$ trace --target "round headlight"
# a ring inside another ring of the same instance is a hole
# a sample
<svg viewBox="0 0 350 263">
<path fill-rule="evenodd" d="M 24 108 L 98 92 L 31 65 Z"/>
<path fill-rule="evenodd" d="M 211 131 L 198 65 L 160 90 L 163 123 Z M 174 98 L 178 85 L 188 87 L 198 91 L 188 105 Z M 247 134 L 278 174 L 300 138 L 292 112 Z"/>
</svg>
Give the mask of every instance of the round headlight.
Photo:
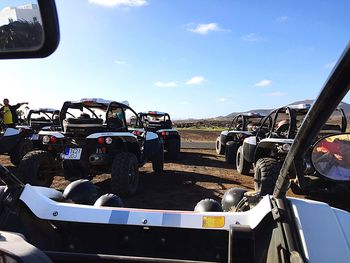
<svg viewBox="0 0 350 263">
<path fill-rule="evenodd" d="M 283 151 L 287 151 L 286 152 L 290 150 L 291 146 L 290 144 L 283 144 L 282 147 Z"/>
</svg>

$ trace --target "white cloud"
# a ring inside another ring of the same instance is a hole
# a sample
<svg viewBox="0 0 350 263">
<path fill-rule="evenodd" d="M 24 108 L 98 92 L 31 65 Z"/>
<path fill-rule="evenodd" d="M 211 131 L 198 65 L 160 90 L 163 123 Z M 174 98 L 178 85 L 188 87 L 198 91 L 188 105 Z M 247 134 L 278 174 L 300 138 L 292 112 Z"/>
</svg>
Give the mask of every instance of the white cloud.
<svg viewBox="0 0 350 263">
<path fill-rule="evenodd" d="M 114 60 L 114 63 L 118 65 L 125 65 L 128 63 L 126 61 L 118 60 Z"/>
<path fill-rule="evenodd" d="M 228 99 L 223 97 L 216 100 L 219 102 L 226 102 L 227 100 Z"/>
<path fill-rule="evenodd" d="M 281 16 L 276 19 L 278 22 L 284 22 L 288 20 L 290 18 L 287 16 Z"/>
<path fill-rule="evenodd" d="M 193 77 L 185 83 L 188 85 L 197 85 L 201 84 L 207 80 L 203 77 L 201 76 L 196 76 L 194 77 Z"/>
<path fill-rule="evenodd" d="M 192 24 L 188 25 L 191 26 L 192 26 L 192 28 L 188 27 L 187 30 L 191 32 L 199 34 L 204 35 L 208 34 L 210 31 L 218 32 L 219 31 L 229 31 L 229 30 L 221 28 L 217 23 L 209 23 L 207 24 L 199 24 L 195 26 Z"/>
<path fill-rule="evenodd" d="M 164 82 L 158 81 L 153 84 L 157 87 L 164 88 L 170 88 L 177 87 L 177 86 L 176 82 L 172 81 L 173 82 Z"/>
<path fill-rule="evenodd" d="M 250 34 L 245 35 L 241 37 L 241 40 L 247 42 L 257 42 L 262 40 L 262 37 L 259 36 L 254 33 L 250 33 Z"/>
<path fill-rule="evenodd" d="M 272 83 L 272 81 L 270 80 L 265 79 L 263 80 L 262 80 L 254 84 L 254 86 L 259 87 L 267 87 L 271 85 Z"/>
<path fill-rule="evenodd" d="M 146 0 L 88 0 L 90 4 L 91 3 L 92 3 L 100 5 L 107 7 L 137 7 L 144 6 L 148 4 L 148 1 Z"/>
<path fill-rule="evenodd" d="M 279 91 L 274 92 L 267 94 L 272 97 L 278 97 L 285 96 L 287 93 Z"/>
<path fill-rule="evenodd" d="M 336 61 L 331 61 L 333 62 L 328 63 L 323 66 L 324 69 L 333 69 L 336 64 Z"/>
</svg>

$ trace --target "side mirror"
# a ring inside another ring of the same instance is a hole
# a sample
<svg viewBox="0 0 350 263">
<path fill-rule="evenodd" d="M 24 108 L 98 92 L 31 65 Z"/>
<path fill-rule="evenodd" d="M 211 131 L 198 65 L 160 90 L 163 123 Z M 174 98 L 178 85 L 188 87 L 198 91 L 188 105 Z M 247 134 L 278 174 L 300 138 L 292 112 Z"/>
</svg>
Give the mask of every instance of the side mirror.
<svg viewBox="0 0 350 263">
<path fill-rule="evenodd" d="M 313 165 L 316 171 L 321 175 L 329 179 L 339 181 L 350 181 L 350 134 L 342 134 L 338 135 L 334 135 L 328 136 L 323 138 L 315 144 L 312 150 L 311 159 Z"/>
<path fill-rule="evenodd" d="M 2 7 L 7 1 L 8 6 L 0 10 L 0 59 L 36 58 L 40 58 L 48 56 L 56 50 L 59 42 L 59 29 L 57 12 L 54 0 L 30 0 L 31 3 L 25 5 L 21 5 L 13 7 L 13 1 L 7 0 L 2 2 Z"/>
</svg>

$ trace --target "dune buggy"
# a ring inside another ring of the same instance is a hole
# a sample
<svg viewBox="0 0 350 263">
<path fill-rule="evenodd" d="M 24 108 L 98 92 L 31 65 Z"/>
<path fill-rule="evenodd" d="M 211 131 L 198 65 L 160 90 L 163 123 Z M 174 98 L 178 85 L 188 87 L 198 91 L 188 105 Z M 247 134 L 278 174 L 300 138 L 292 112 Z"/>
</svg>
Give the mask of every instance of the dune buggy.
<svg viewBox="0 0 350 263">
<path fill-rule="evenodd" d="M 154 171 L 159 172 L 163 171 L 163 146 L 156 133 L 145 130 L 144 125 L 135 112 L 125 103 L 100 99 L 82 99 L 78 101 L 68 101 L 63 104 L 60 114 L 61 131 L 39 131 L 39 138 L 45 150 L 29 152 L 23 159 L 19 167 L 19 176 L 23 181 L 36 185 L 51 185 L 54 175 L 59 167 L 63 168 L 65 178 L 70 181 L 80 178 L 87 178 L 104 173 L 111 173 L 111 183 L 113 192 L 122 196 L 134 194 L 137 190 L 139 178 L 138 168 L 148 161 L 152 161 Z M 80 116 L 75 119 L 70 116 Z"/>
<path fill-rule="evenodd" d="M 5 154 L 9 155 L 12 163 L 17 166 L 20 162 L 22 158 L 25 154 L 33 149 L 33 144 L 28 138 L 31 134 L 30 130 L 24 129 L 19 129 L 9 128 L 4 124 L 2 119 L 0 117 L 0 124 L 1 128 L 0 137 L 0 154 Z"/>
<path fill-rule="evenodd" d="M 39 139 L 39 132 L 42 130 L 60 130 L 61 126 L 59 120 L 59 110 L 48 108 L 41 108 L 37 109 L 31 109 L 28 113 L 25 123 L 16 126 L 16 128 L 21 129 L 26 129 L 29 133 L 28 139 L 31 140 L 35 149 L 42 149 L 42 145 Z"/>
<path fill-rule="evenodd" d="M 248 174 L 251 166 L 255 164 L 254 175 L 254 181 L 255 189 L 262 192 L 263 194 L 272 193 L 280 168 L 286 157 L 297 133 L 305 117 L 311 106 L 307 104 L 302 104 L 298 105 L 291 105 L 274 110 L 262 121 L 262 124 L 255 137 L 251 137 L 244 141 L 243 146 L 240 150 L 241 157 L 237 159 L 237 167 L 243 168 L 238 170 L 244 174 Z M 345 132 L 347 124 L 346 117 L 342 109 L 336 109 L 334 113 L 322 127 L 315 140 L 316 141 L 324 135 L 337 134 Z M 309 161 L 305 165 L 310 168 Z"/>
<path fill-rule="evenodd" d="M 235 164 L 238 149 L 242 144 L 244 139 L 255 134 L 257 130 L 260 125 L 260 123 L 264 116 L 257 113 L 249 113 L 247 114 L 240 114 L 234 117 L 228 129 L 229 130 L 222 131 L 220 135 L 216 141 L 216 150 L 217 154 L 225 154 L 225 159 L 227 163 Z"/>
<path fill-rule="evenodd" d="M 146 112 L 142 112 L 138 115 L 147 126 L 147 130 L 157 133 L 162 142 L 164 146 L 164 149 L 168 154 L 171 159 L 178 159 L 180 153 L 181 143 L 181 139 L 178 131 L 174 128 L 169 114 L 167 113 L 156 111 L 150 111 Z"/>
</svg>

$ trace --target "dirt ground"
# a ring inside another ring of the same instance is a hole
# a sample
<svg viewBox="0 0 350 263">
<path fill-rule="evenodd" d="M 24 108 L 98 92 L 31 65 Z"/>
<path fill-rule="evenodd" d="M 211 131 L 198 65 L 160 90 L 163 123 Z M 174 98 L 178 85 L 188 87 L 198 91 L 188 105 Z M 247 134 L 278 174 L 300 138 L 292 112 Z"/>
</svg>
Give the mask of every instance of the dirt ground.
<svg viewBox="0 0 350 263">
<path fill-rule="evenodd" d="M 214 143 L 219 135 L 220 135 L 221 131 L 217 131 L 199 130 L 193 130 L 181 129 L 183 130 L 179 130 L 179 131 L 182 141 L 191 142 L 213 142 L 214 145 Z"/>
<path fill-rule="evenodd" d="M 226 164 L 223 156 L 217 156 L 214 150 L 182 149 L 181 157 L 179 161 L 175 162 L 166 162 L 165 167 L 165 171 L 161 174 L 156 174 L 152 172 L 151 163 L 140 169 L 140 191 L 135 195 L 128 198 L 122 198 L 126 207 L 154 209 L 193 210 L 197 202 L 205 198 L 212 198 L 220 202 L 225 191 L 233 187 L 242 187 L 252 191 L 253 187 L 253 177 L 239 175 L 232 165 Z M 111 192 L 110 185 L 110 175 L 106 174 L 95 177 L 93 181 L 99 190 L 100 194 Z M 315 199 L 328 202 L 334 206 L 345 209 L 350 210 L 349 204 L 346 200 L 338 199 L 331 199 L 323 197 L 318 197 Z M 62 177 L 56 176 L 53 184 L 51 187 L 62 190 L 70 183 Z M 10 168 L 12 172 L 16 173 L 16 168 L 12 166 L 7 156 L 0 156 L 0 163 Z M 305 198 L 303 196 L 298 196 L 289 191 L 289 195 Z"/>
<path fill-rule="evenodd" d="M 253 190 L 253 173 L 249 176 L 245 176 L 238 174 L 233 165 L 225 163 L 224 156 L 218 156 L 214 150 L 194 149 L 182 149 L 181 158 L 175 162 L 166 161 L 163 174 L 154 174 L 150 163 L 146 164 L 140 171 L 140 187 L 138 193 L 132 197 L 122 198 L 126 207 L 154 209 L 187 210 L 193 210 L 197 202 L 205 198 L 212 198 L 220 202 L 222 197 L 226 190 L 235 187 L 241 187 L 249 190 Z M 210 142 L 214 143 L 221 131 L 191 130 L 181 130 L 180 132 L 182 141 L 193 142 Z M 350 211 L 350 205 L 348 201 L 343 198 L 331 198 L 328 196 L 309 197 L 297 195 L 289 191 L 287 195 L 297 197 L 314 199 L 329 203 L 333 206 Z M 110 174 L 106 174 L 95 177 L 92 181 L 98 188 L 100 194 L 110 193 Z M 60 176 L 56 176 L 51 187 L 63 191 L 69 183 Z M 0 163 L 6 166 L 16 175 L 16 169 L 11 163 L 8 156 L 0 155 Z"/>
</svg>

